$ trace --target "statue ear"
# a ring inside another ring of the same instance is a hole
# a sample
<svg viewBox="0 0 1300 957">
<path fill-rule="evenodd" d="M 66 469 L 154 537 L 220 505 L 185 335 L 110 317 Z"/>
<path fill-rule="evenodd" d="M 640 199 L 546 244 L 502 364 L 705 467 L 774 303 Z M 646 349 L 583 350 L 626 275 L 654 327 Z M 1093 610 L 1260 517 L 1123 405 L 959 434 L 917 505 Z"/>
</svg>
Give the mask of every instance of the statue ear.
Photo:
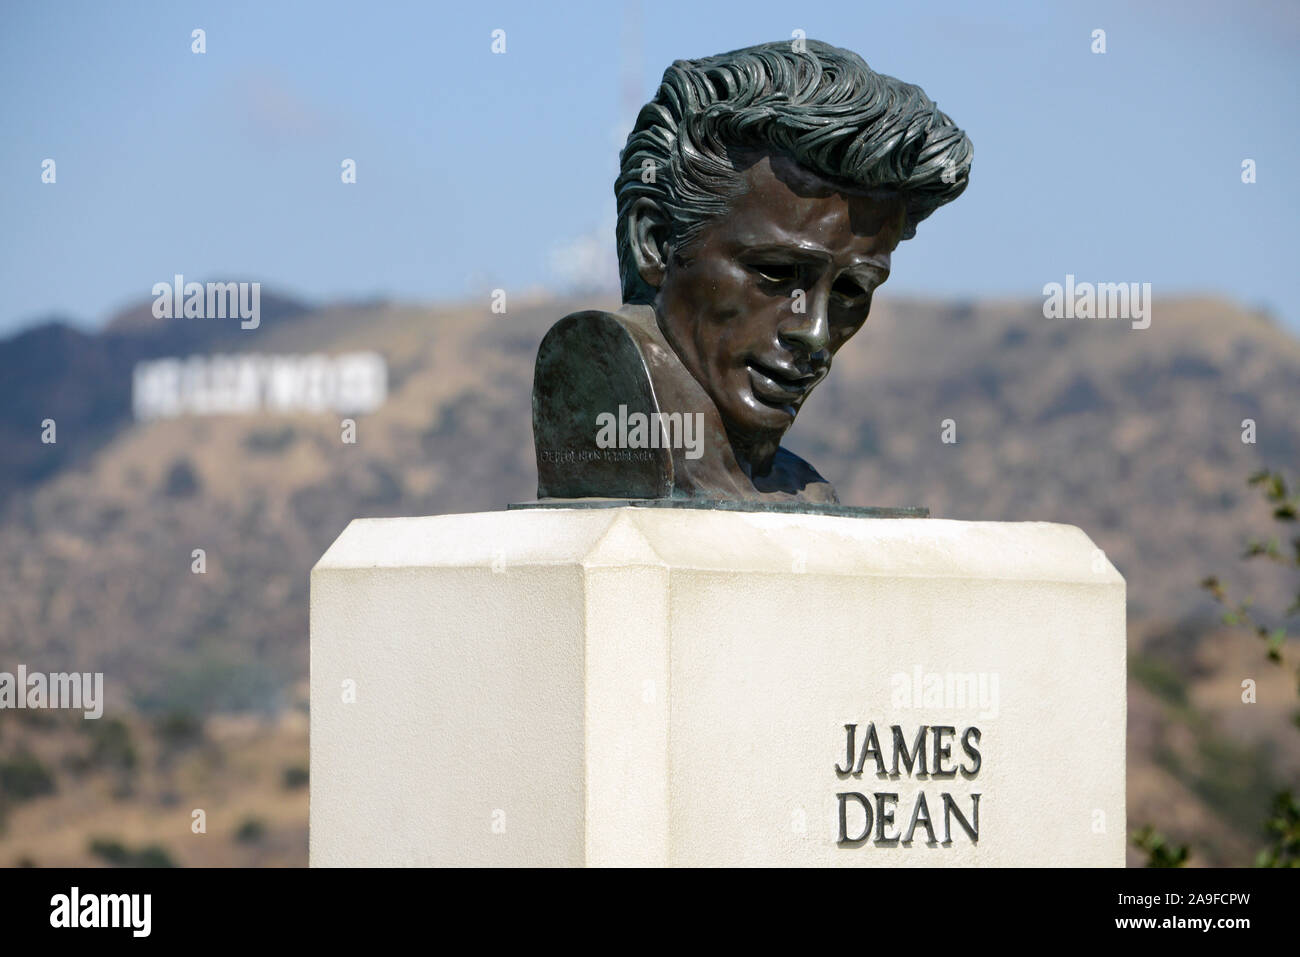
<svg viewBox="0 0 1300 957">
<path fill-rule="evenodd" d="M 652 288 L 658 289 L 665 277 L 668 251 L 667 241 L 669 229 L 668 221 L 658 203 L 648 198 L 640 198 L 629 212 L 629 237 L 632 256 L 638 273 L 644 282 Z"/>
</svg>

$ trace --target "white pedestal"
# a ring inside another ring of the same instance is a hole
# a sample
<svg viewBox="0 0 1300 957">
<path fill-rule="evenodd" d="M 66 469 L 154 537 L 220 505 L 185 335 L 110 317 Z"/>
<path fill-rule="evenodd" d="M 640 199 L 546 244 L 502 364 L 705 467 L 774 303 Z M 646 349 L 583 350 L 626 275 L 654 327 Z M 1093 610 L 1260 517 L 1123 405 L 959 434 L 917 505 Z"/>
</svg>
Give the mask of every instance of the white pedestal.
<svg viewBox="0 0 1300 957">
<path fill-rule="evenodd" d="M 1123 866 L 1125 838 L 1125 585 L 1120 575 L 1080 529 L 1066 526 L 622 507 L 607 509 L 541 509 L 353 522 L 313 568 L 311 586 L 311 865 L 480 865 Z M 846 725 L 854 725 L 856 759 L 873 724 L 886 773 L 869 752 L 860 774 L 848 767 Z M 927 773 L 905 767 L 920 735 Z M 906 746 L 895 777 L 895 724 Z"/>
</svg>

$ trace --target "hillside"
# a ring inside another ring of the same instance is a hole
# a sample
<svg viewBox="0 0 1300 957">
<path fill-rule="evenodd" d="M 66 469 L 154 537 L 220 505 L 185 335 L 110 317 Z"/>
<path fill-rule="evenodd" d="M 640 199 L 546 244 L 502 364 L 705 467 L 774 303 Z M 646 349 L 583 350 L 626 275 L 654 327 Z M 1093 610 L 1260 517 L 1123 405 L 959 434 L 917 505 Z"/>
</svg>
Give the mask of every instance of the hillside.
<svg viewBox="0 0 1300 957">
<path fill-rule="evenodd" d="M 270 311 L 257 331 L 205 339 L 138 315 L 94 337 L 50 326 L 0 344 L 0 427 L 8 461 L 0 488 L 0 667 L 104 671 L 110 712 L 126 716 L 146 734 L 160 715 L 246 714 L 278 742 L 307 670 L 307 585 L 310 566 L 352 517 L 497 509 L 535 495 L 528 399 L 535 347 L 550 323 L 570 310 L 610 303 L 513 300 L 505 317 L 479 305 L 433 309 L 394 304 Z M 1244 479 L 1262 466 L 1291 470 L 1300 462 L 1300 342 L 1263 317 L 1213 299 L 1157 300 L 1151 329 L 1093 320 L 1046 320 L 1038 302 L 941 303 L 891 300 L 886 296 L 801 414 L 788 443 L 831 480 L 849 505 L 927 505 L 937 517 L 1068 522 L 1084 528 L 1128 579 L 1133 677 L 1130 696 L 1130 818 L 1197 841 L 1210 860 L 1247 862 L 1257 840 L 1249 815 L 1264 808 L 1264 789 L 1300 769 L 1300 752 L 1284 725 L 1295 696 L 1244 636 L 1219 632 L 1196 584 L 1210 572 L 1268 595 L 1269 582 L 1241 576 L 1240 546 L 1268 523 Z M 337 417 L 310 415 L 185 418 L 138 425 L 128 421 L 130 366 L 137 357 L 238 349 L 272 353 L 379 351 L 390 363 L 389 401 L 359 422 L 357 445 L 342 444 Z M 0 843 L 0 864 L 33 854 L 32 836 L 78 815 L 40 812 L 77 787 L 70 777 L 54 795 L 14 805 Z M 1235 691 L 1243 674 L 1261 680 L 1260 706 L 1245 716 Z M 0 756 L 10 755 L 28 733 L 0 714 Z M 59 418 L 58 447 L 39 444 L 39 419 Z M 269 862 L 302 863 L 296 839 L 282 836 L 284 849 Z M 1241 420 L 1256 419 L 1259 444 L 1241 443 Z M 161 791 L 142 784 L 126 801 L 161 801 Z M 956 420 L 958 443 L 940 442 L 941 421 Z M 194 548 L 206 549 L 207 573 L 190 573 Z M 46 734 L 50 762 L 58 764 L 61 738 Z M 1239 783 L 1225 796 L 1214 782 L 1228 773 Z M 58 860 L 79 860 L 76 841 Z M 65 404 L 48 413 L 46 395 Z"/>
</svg>

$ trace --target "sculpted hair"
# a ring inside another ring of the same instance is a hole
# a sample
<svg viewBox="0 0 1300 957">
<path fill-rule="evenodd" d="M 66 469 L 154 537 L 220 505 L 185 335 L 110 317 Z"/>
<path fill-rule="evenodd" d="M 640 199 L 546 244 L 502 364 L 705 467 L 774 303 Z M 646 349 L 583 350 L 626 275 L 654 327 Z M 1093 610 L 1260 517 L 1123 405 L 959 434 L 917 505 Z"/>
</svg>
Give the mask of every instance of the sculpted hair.
<svg viewBox="0 0 1300 957">
<path fill-rule="evenodd" d="M 643 107 L 621 155 L 621 171 L 615 185 L 618 221 L 616 235 L 623 300 L 648 301 L 653 295 L 638 273 L 630 250 L 629 213 L 639 198 L 654 200 L 667 216 L 672 250 L 683 251 L 706 223 L 720 217 L 741 186 L 731 154 L 738 150 L 776 150 L 791 154 L 799 164 L 827 179 L 860 189 L 888 186 L 902 190 L 908 210 L 903 239 L 913 238 L 918 223 L 962 193 L 967 185 L 973 149 L 969 138 L 916 86 L 873 71 L 857 54 L 809 39 L 804 51 L 796 52 L 791 41 L 769 43 L 698 60 L 678 60 L 666 70 L 655 98 Z"/>
</svg>

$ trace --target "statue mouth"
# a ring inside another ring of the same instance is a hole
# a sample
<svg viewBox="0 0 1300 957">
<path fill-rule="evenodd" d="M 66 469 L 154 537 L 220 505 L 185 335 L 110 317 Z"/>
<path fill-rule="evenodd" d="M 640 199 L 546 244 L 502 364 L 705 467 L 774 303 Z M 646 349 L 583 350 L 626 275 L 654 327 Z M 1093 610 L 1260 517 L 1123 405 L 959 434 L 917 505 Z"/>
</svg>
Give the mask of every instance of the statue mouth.
<svg viewBox="0 0 1300 957">
<path fill-rule="evenodd" d="M 747 365 L 752 390 L 756 398 L 769 405 L 783 409 L 793 416 L 796 410 L 794 404 L 800 401 L 822 377 L 825 373 L 814 373 L 801 374 L 794 370 L 781 367 L 766 366 L 750 361 Z"/>
</svg>

